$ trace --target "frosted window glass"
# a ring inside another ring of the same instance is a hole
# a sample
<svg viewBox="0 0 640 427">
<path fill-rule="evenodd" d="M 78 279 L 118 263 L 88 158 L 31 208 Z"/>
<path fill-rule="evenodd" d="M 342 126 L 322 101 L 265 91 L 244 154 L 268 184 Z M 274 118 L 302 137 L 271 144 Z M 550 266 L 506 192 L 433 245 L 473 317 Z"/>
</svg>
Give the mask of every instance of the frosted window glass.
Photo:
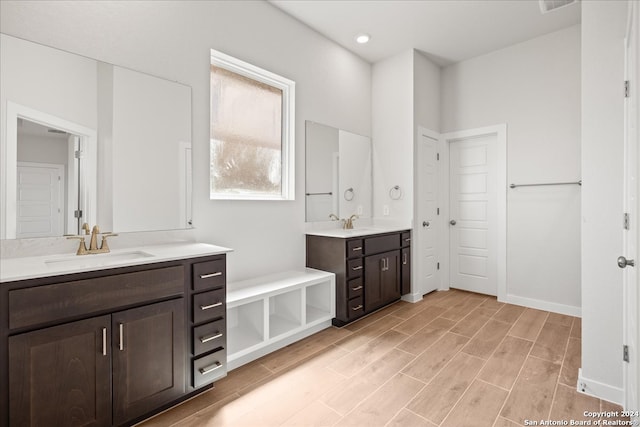
<svg viewBox="0 0 640 427">
<path fill-rule="evenodd" d="M 282 112 L 283 94 L 282 90 L 222 68 L 211 65 L 211 117 L 210 140 L 210 189 L 212 194 L 240 195 L 245 194 L 272 196 L 279 196 L 282 191 Z"/>
</svg>

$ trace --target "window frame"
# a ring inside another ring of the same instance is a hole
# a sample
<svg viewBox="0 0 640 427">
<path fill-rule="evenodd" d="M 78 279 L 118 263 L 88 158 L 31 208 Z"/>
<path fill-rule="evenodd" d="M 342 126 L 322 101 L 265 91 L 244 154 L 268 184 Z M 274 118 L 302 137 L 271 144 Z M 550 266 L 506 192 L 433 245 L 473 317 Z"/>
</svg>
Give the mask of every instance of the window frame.
<svg viewBox="0 0 640 427">
<path fill-rule="evenodd" d="M 211 56 L 210 65 L 225 69 L 243 76 L 282 90 L 282 113 L 281 150 L 282 154 L 281 165 L 281 190 L 279 195 L 270 195 L 255 193 L 234 194 L 230 193 L 215 193 L 211 191 L 211 172 L 209 179 L 209 200 L 295 200 L 295 82 L 286 78 L 211 48 Z M 211 86 L 210 84 L 209 104 L 211 105 Z M 211 127 L 211 111 L 208 119 Z M 208 164 L 211 169 L 211 157 Z"/>
</svg>

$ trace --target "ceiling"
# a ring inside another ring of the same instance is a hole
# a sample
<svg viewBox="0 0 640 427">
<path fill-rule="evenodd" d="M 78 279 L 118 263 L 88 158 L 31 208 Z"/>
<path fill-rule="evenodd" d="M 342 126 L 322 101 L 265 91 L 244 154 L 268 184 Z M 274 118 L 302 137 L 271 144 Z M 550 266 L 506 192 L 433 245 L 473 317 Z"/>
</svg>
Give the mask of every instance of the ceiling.
<svg viewBox="0 0 640 427">
<path fill-rule="evenodd" d="M 408 49 L 418 49 L 440 65 L 446 65 L 474 57 L 580 23 L 580 3 L 575 3 L 542 15 L 537 0 L 268 0 L 274 5 L 369 62 L 374 63 Z M 366 46 L 355 43 L 355 36 L 359 33 L 368 33 L 372 39 Z"/>
</svg>

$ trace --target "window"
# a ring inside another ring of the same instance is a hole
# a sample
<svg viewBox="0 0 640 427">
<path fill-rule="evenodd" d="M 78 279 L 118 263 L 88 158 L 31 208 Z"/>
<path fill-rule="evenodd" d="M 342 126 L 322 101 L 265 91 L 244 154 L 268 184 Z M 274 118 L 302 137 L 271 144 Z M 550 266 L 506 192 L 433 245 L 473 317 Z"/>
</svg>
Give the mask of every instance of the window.
<svg viewBox="0 0 640 427">
<path fill-rule="evenodd" d="M 294 112 L 295 82 L 211 49 L 211 87 L 210 100 L 211 106 L 210 129 L 210 199 L 294 200 Z"/>
</svg>

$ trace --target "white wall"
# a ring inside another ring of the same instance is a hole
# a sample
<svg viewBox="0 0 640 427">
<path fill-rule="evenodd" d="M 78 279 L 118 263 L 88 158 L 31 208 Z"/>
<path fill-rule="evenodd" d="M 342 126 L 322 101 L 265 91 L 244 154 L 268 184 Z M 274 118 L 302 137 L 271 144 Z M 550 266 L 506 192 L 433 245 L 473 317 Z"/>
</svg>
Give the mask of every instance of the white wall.
<svg viewBox="0 0 640 427">
<path fill-rule="evenodd" d="M 562 30 L 444 68 L 442 76 L 442 133 L 507 123 L 507 177 L 509 183 L 526 183 L 578 181 L 581 177 L 580 152 L 580 25 Z M 568 186 L 507 189 L 507 287 L 508 301 L 579 316 L 581 303 L 580 272 L 580 186 Z"/>
<path fill-rule="evenodd" d="M 66 50 L 187 84 L 192 87 L 193 165 L 194 222 L 198 240 L 234 248 L 235 252 L 228 256 L 229 277 L 232 281 L 304 265 L 304 120 L 311 120 L 364 135 L 371 135 L 371 66 L 264 1 L 221 2 L 185 1 L 150 2 L 94 1 L 40 2 L 1 1 L 0 6 L 0 31 Z M 209 51 L 211 47 L 296 81 L 296 200 L 291 202 L 209 201 Z"/>
<path fill-rule="evenodd" d="M 413 125 L 413 95 L 413 50 L 408 50 L 373 65 L 372 80 L 372 127 L 374 187 L 373 198 L 374 202 L 373 217 L 401 222 L 409 226 L 412 219 L 413 209 Z M 389 189 L 398 184 L 403 192 L 401 200 L 390 200 Z M 389 207 L 389 216 L 384 215 L 384 205 Z"/>
<path fill-rule="evenodd" d="M 610 400 L 622 403 L 623 370 L 622 353 L 623 336 L 622 313 L 623 309 L 622 270 L 617 267 L 616 258 L 622 253 L 623 153 L 623 103 L 624 59 L 623 42 L 626 27 L 627 1 L 590 1 L 582 3 L 582 174 L 584 183 L 582 197 L 582 363 L 581 380 L 587 384 L 586 392 Z"/>
<path fill-rule="evenodd" d="M 415 127 L 420 126 L 424 127 L 435 132 L 440 132 L 441 112 L 441 68 L 420 52 L 413 50 L 413 71 L 414 129 L 415 134 Z"/>
</svg>

